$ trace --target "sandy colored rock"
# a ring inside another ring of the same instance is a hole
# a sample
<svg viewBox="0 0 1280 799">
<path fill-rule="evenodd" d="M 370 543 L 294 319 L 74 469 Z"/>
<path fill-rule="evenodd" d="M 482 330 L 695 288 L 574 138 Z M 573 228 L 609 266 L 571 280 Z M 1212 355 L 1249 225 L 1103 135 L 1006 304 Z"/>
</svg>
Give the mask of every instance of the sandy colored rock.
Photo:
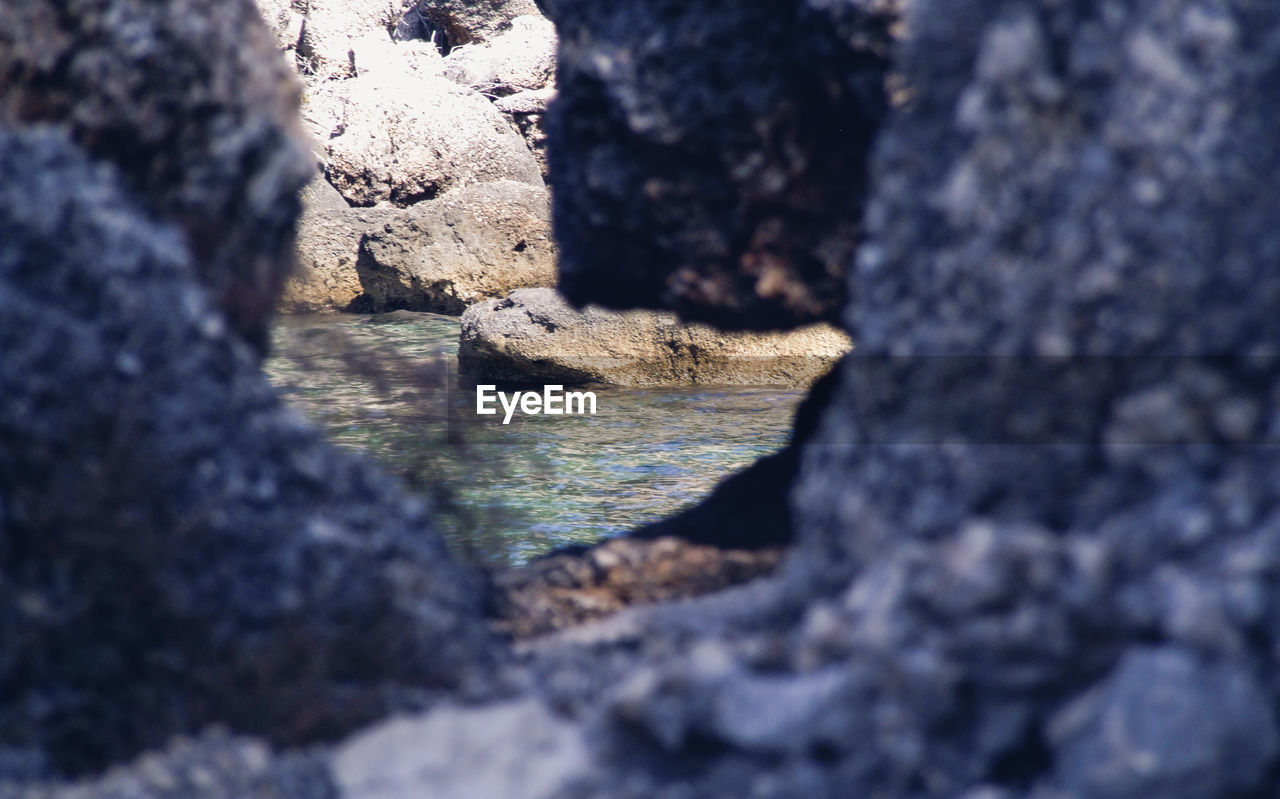
<svg viewBox="0 0 1280 799">
<path fill-rule="evenodd" d="M 606 383 L 640 386 L 683 385 L 691 383 L 759 385 L 807 385 L 825 373 L 852 346 L 846 335 L 828 326 L 813 326 L 782 334 L 727 333 L 702 325 L 682 324 L 670 313 L 637 311 L 617 313 L 589 307 L 581 312 L 572 308 L 552 289 L 515 290 L 506 299 L 492 300 L 468 308 L 462 319 L 459 359 L 462 372 L 481 378 L 510 381 L 561 381 L 567 384 Z"/>
<path fill-rule="evenodd" d="M 520 136 L 488 100 L 441 77 L 370 75 L 318 85 L 309 96 L 310 121 L 320 130 L 328 130 L 320 138 L 327 179 L 354 205 L 369 206 L 386 200 L 401 207 L 434 197 L 451 188 L 505 178 L 533 185 L 542 184 L 537 164 Z"/>
<path fill-rule="evenodd" d="M 482 43 L 490 40 L 509 27 L 511 20 L 524 15 L 538 15 L 540 11 L 534 0 L 419 0 L 405 11 L 396 30 L 398 38 L 413 38 L 434 39 L 437 45 L 447 51 L 454 47 L 472 43 Z"/>
<path fill-rule="evenodd" d="M 548 105 L 556 95 L 556 89 L 550 87 L 542 89 L 522 91 L 496 100 L 495 107 L 505 115 L 522 135 L 533 154 L 545 179 L 549 176 L 546 151 L 547 145 L 547 137 L 543 120 Z"/>
<path fill-rule="evenodd" d="M 285 284 L 280 306 L 282 311 L 295 313 L 347 309 L 364 292 L 356 266 L 362 240 L 367 233 L 378 229 L 394 212 L 389 208 L 353 208 L 322 178 L 317 178 L 303 193 L 304 212 L 299 223 L 295 265 Z"/>
<path fill-rule="evenodd" d="M 365 237 L 358 266 L 359 275 L 371 309 L 408 309 L 460 315 L 469 305 L 491 298 L 500 297 L 517 288 L 554 285 L 556 272 L 554 246 L 551 235 L 547 191 L 541 187 L 505 180 L 458 188 L 434 200 L 395 213 Z"/>
<path fill-rule="evenodd" d="M 544 88 L 554 80 L 556 44 L 555 28 L 551 22 L 540 16 L 521 16 L 512 21 L 512 29 L 486 43 L 456 48 L 444 59 L 444 75 L 451 80 L 491 96 L 502 96 L 522 90 Z"/>
<path fill-rule="evenodd" d="M 347 78 L 355 74 L 350 55 L 352 42 L 368 34 L 380 33 L 388 42 L 401 14 L 400 0 L 309 0 L 305 5 L 305 16 L 297 46 L 300 71 L 305 75 L 321 79 Z"/>
</svg>

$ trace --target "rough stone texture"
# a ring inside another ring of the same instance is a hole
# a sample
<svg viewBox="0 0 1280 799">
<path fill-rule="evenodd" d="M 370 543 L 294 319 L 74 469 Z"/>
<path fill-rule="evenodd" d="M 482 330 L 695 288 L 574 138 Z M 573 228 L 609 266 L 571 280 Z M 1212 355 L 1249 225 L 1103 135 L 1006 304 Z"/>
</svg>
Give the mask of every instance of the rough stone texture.
<svg viewBox="0 0 1280 799">
<path fill-rule="evenodd" d="M 520 132 L 536 159 L 545 181 L 549 176 L 546 151 L 546 136 L 544 122 L 544 116 L 549 103 L 555 98 L 556 92 L 552 87 L 538 90 L 526 90 L 500 98 L 495 103 L 495 107 L 505 115 Z"/>
<path fill-rule="evenodd" d="M 686 318 L 732 329 L 776 329 L 840 317 L 845 289 L 844 275 L 857 238 L 868 148 L 885 112 L 887 22 L 862 12 L 855 2 L 722 3 L 709 0 L 601 3 L 590 0 L 557 0 L 546 4 L 559 33 L 558 98 L 547 115 L 548 152 L 557 236 L 561 249 L 561 289 L 573 304 L 598 303 L 609 307 L 674 309 Z"/>
<path fill-rule="evenodd" d="M 515 637 L 537 636 L 610 615 L 633 605 L 675 600 L 715 592 L 772 572 L 781 559 L 781 550 L 772 547 L 749 550 L 698 545 L 669 536 L 646 542 L 625 536 L 579 552 L 563 551 L 541 558 L 524 567 L 506 572 L 498 576 L 494 610 L 497 628 Z"/>
<path fill-rule="evenodd" d="M 332 769 L 343 796 L 358 799 L 476 799 L 483 797 L 523 799 L 550 799 L 570 780 L 581 777 L 589 766 L 588 749 L 584 732 L 537 699 L 523 699 L 479 708 L 444 707 L 425 717 L 392 720 L 350 740 L 335 753 Z"/>
<path fill-rule="evenodd" d="M 490 41 L 500 33 L 508 29 L 512 20 L 520 16 L 537 15 L 540 11 L 534 0 L 419 0 L 405 11 L 397 31 L 398 37 L 432 39 L 446 52 L 457 46 Z"/>
<path fill-rule="evenodd" d="M 400 207 L 430 199 L 451 188 L 506 178 L 532 185 L 542 185 L 537 164 L 521 137 L 488 100 L 441 77 L 375 74 L 319 85 L 309 93 L 310 122 L 328 132 L 320 136 L 326 177 L 353 205 L 370 206 L 387 200 Z"/>
<path fill-rule="evenodd" d="M 447 78 L 492 97 L 506 96 L 522 90 L 535 90 L 545 88 L 553 81 L 555 72 L 556 36 L 553 24 L 541 16 L 523 16 L 512 20 L 512 29 L 485 44 L 456 48 L 444 59 L 443 73 Z"/>
<path fill-rule="evenodd" d="M 500 300 L 492 300 L 472 306 L 463 315 L 458 357 L 461 372 L 480 378 L 507 381 L 562 382 L 566 384 L 607 383 L 638 386 L 705 384 L 804 385 L 822 376 L 851 346 L 845 334 L 826 326 L 816 326 L 781 334 L 727 333 L 705 326 L 680 323 L 672 314 L 644 311 L 614 312 L 593 308 L 574 310 L 552 289 L 521 289 Z"/>
<path fill-rule="evenodd" d="M 72 783 L 6 783 L 0 776 L 0 799 L 339 799 L 338 790 L 331 777 L 326 759 L 321 753 L 275 755 L 259 740 L 232 737 L 220 732 L 211 732 L 194 739 L 177 739 L 164 750 L 146 754 L 130 763 L 116 767 L 100 777 Z"/>
<path fill-rule="evenodd" d="M 263 20 L 274 35 L 278 47 L 286 57 L 286 62 L 297 68 L 297 48 L 302 36 L 305 17 L 295 9 L 291 0 L 254 0 Z"/>
<path fill-rule="evenodd" d="M 303 75 L 322 80 L 349 78 L 356 74 L 350 53 L 353 43 L 366 35 L 377 34 L 389 43 L 406 4 L 396 0 L 306 0 L 302 5 L 304 16 L 297 45 L 298 66 Z"/>
<path fill-rule="evenodd" d="M 127 185 L 152 214 L 181 227 L 199 273 L 236 330 L 264 350 L 268 326 L 288 265 L 299 208 L 297 194 L 312 173 L 298 119 L 299 87 L 282 60 L 252 0 L 153 2 L 141 0 L 77 0 L 59 3 L 32 1 L 0 4 L 0 124 L 13 128 L 40 122 L 58 125 L 97 159 L 117 165 Z"/>
<path fill-rule="evenodd" d="M 0 722 L 0 753 L 44 757 L 58 771 L 75 772 L 104 765 L 216 720 L 287 744 L 339 735 L 396 707 L 419 705 L 435 692 L 485 685 L 495 653 L 480 623 L 480 589 L 447 552 L 422 504 L 365 461 L 324 444 L 318 433 L 282 405 L 258 370 L 256 356 L 233 335 L 198 283 L 178 229 L 148 219 L 123 190 L 124 177 L 108 166 L 88 162 L 57 130 L 0 137 L 0 434 Z"/>
<path fill-rule="evenodd" d="M 381 227 L 394 212 L 387 208 L 353 208 L 322 178 L 316 178 L 303 193 L 303 214 L 299 222 L 295 266 L 285 284 L 280 305 L 282 311 L 295 313 L 346 309 L 365 293 L 357 269 L 361 241 L 367 233 Z"/>
<path fill-rule="evenodd" d="M 360 248 L 358 270 L 369 310 L 409 309 L 459 315 L 470 305 L 494 297 L 503 297 L 512 289 L 554 285 L 556 273 L 555 247 L 551 237 L 549 201 L 545 188 L 507 180 L 464 186 L 389 216 L 383 225 L 367 234 Z"/>
</svg>

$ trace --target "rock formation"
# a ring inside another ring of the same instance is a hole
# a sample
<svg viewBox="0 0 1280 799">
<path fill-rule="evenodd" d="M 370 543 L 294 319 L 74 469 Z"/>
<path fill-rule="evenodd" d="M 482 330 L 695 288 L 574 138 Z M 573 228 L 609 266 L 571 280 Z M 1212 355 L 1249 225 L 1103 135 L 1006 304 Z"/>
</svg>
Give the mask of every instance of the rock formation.
<svg viewBox="0 0 1280 799">
<path fill-rule="evenodd" d="M 686 318 L 730 329 L 778 329 L 821 320 L 837 321 L 843 305 L 846 268 L 858 237 L 868 149 L 886 108 L 883 87 L 887 66 L 887 22 L 861 12 L 853 2 L 784 2 L 745 4 L 676 0 L 645 3 L 556 0 L 545 4 L 559 32 L 557 97 L 546 120 L 555 223 L 561 251 L 561 291 L 576 305 L 591 302 L 617 308 L 673 309 Z"/>
<path fill-rule="evenodd" d="M 459 315 L 470 305 L 492 298 L 504 296 L 514 289 L 553 285 L 556 279 L 555 250 L 550 231 L 549 200 L 545 188 L 508 180 L 499 180 L 456 188 L 435 199 L 386 214 L 385 222 L 362 237 L 357 273 L 364 293 L 363 308 L 374 310 L 409 309 Z"/>
<path fill-rule="evenodd" d="M 726 333 L 707 326 L 680 323 L 673 314 L 639 311 L 621 313 L 592 308 L 573 310 L 553 289 L 535 288 L 513 291 L 507 298 L 475 304 L 463 314 L 459 353 L 459 370 L 478 379 L 520 382 L 562 382 L 569 385 L 600 383 L 635 386 L 686 385 L 690 383 L 793 386 L 809 384 L 826 373 L 851 346 L 847 337 L 833 327 L 816 325 L 783 334 Z"/>
</svg>

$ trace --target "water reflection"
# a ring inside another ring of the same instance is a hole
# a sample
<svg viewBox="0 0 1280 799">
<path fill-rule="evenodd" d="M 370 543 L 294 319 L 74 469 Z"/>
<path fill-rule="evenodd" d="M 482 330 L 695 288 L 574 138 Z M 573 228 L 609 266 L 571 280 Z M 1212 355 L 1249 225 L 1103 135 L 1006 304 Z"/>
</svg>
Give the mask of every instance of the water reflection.
<svg viewBox="0 0 1280 799">
<path fill-rule="evenodd" d="M 706 494 L 721 478 L 785 443 L 791 415 L 803 392 L 776 388 L 696 387 L 657 390 L 596 387 L 597 416 L 516 416 L 505 426 L 500 415 L 475 418 L 473 384 L 455 374 L 458 319 L 430 314 L 399 312 L 369 317 L 335 316 L 286 317 L 276 328 L 273 354 L 266 373 L 292 403 L 324 427 L 335 443 L 367 451 L 436 500 L 443 529 L 455 545 L 477 557 L 516 562 L 567 543 L 587 543 L 669 515 Z"/>
</svg>

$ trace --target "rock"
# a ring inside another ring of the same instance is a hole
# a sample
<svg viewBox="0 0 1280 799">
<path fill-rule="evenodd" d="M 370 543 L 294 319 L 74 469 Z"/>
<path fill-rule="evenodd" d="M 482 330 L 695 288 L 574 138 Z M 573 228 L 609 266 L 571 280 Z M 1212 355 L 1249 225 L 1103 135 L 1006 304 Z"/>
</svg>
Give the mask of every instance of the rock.
<svg viewBox="0 0 1280 799">
<path fill-rule="evenodd" d="M 648 312 L 611 312 L 598 309 L 574 310 L 552 289 L 521 289 L 500 300 L 491 300 L 468 308 L 463 317 L 458 358 L 461 372 L 486 380 L 554 382 L 569 384 L 606 383 L 639 386 L 684 385 L 691 383 L 762 385 L 804 385 L 823 375 L 851 346 L 846 336 L 830 327 L 816 326 L 784 334 L 728 334 L 705 326 L 680 324 L 672 314 Z"/>
<path fill-rule="evenodd" d="M 753 551 L 695 544 L 669 537 L 646 542 L 624 536 L 584 550 L 553 553 L 498 576 L 494 610 L 498 629 L 515 637 L 531 637 L 578 625 L 607 616 L 633 605 L 669 601 L 712 593 L 772 572 L 782 557 L 778 548 L 760 548 Z"/>
<path fill-rule="evenodd" d="M 304 20 L 304 16 L 293 8 L 292 0 L 255 0 L 261 17 L 275 37 L 278 48 L 285 54 L 287 63 L 296 68 L 297 60 L 297 48 L 302 36 Z"/>
<path fill-rule="evenodd" d="M 489 96 L 497 97 L 509 95 L 522 90 L 536 90 L 545 88 L 553 81 L 555 72 L 556 35 L 553 24 L 541 16 L 521 16 L 513 20 L 511 30 L 484 44 L 454 48 L 444 60 L 443 73 L 447 78 Z"/>
<path fill-rule="evenodd" d="M 1161 796 L 1177 799 L 1238 795 L 1258 782 L 1277 753 L 1277 733 L 1269 705 L 1253 676 L 1239 667 L 1224 663 L 1204 663 L 1192 653 L 1173 648 L 1135 650 L 1125 656 L 1112 676 L 1091 692 L 1059 712 L 1049 730 L 1064 788 L 1076 795 L 1108 798 Z"/>
<path fill-rule="evenodd" d="M 0 398 L 0 519 L 4 556 L 0 564 L 0 687 L 0 751 L 40 753 L 55 771 L 71 775 L 91 771 L 217 721 L 286 745 L 334 737 L 396 709 L 421 704 L 438 692 L 483 691 L 498 653 L 480 623 L 482 592 L 470 574 L 451 558 L 423 505 L 363 458 L 325 444 L 318 433 L 282 404 L 261 373 L 256 355 L 231 332 L 199 282 L 179 228 L 155 220 L 135 199 L 119 170 L 87 159 L 59 130 L 47 129 L 0 136 Z"/>
<path fill-rule="evenodd" d="M 844 274 L 858 238 L 868 152 L 886 109 L 887 19 L 864 12 L 857 2 L 712 3 L 675 0 L 599 3 L 588 0 L 557 0 L 546 3 L 559 35 L 557 98 L 547 115 L 548 154 L 557 236 L 561 251 L 561 290 L 573 304 L 597 303 L 612 308 L 675 309 L 684 318 L 730 329 L 784 329 L 821 320 L 838 321 L 845 294 Z"/>
<path fill-rule="evenodd" d="M 557 93 L 552 87 L 546 89 L 522 91 L 496 100 L 495 107 L 507 117 L 521 134 L 536 159 L 544 179 L 548 178 L 548 167 L 546 157 L 546 135 L 543 120 L 546 109 Z"/>
<path fill-rule="evenodd" d="M 278 755 L 258 740 L 232 737 L 223 732 L 211 731 L 193 739 L 177 739 L 163 750 L 148 753 L 127 764 L 115 767 L 100 777 L 69 783 L 6 783 L 0 775 L 0 799 L 281 799 L 285 797 L 312 799 L 340 799 L 330 774 L 327 759 L 319 754 L 293 753 Z"/>
<path fill-rule="evenodd" d="M 299 208 L 297 193 L 313 172 L 307 145 L 297 120 L 300 92 L 251 0 L 234 0 L 213 4 L 192 0 L 158 4 L 141 0 L 76 0 L 72 2 L 29 2 L 0 4 L 0 76 L 0 124 L 8 128 L 50 123 L 69 133 L 93 158 L 116 165 L 132 193 L 142 198 L 149 212 L 181 227 L 198 271 L 235 330 L 265 350 L 268 327 L 288 265 Z"/>
<path fill-rule="evenodd" d="M 353 42 L 371 34 L 378 34 L 389 43 L 402 13 L 400 0 L 382 0 L 376 3 L 365 0 L 309 0 L 304 5 L 305 16 L 297 49 L 300 70 L 304 75 L 321 80 L 328 80 L 352 77 L 355 73 L 351 52 Z"/>
<path fill-rule="evenodd" d="M 474 799 L 478 797 L 516 797 L 520 799 L 551 799 L 581 774 L 586 766 L 588 745 L 583 730 L 565 720 L 539 700 L 525 699 L 478 708 L 446 707 L 422 717 L 392 720 L 348 741 L 334 755 L 333 772 L 344 797 L 367 799 L 418 799 L 426 789 L 433 799 Z"/>
<path fill-rule="evenodd" d="M 417 38 L 430 39 L 446 53 L 456 46 L 490 41 L 510 26 L 511 21 L 518 17 L 539 14 L 539 10 L 534 0 L 420 0 L 407 9 L 400 22 L 397 33 L 400 38 Z"/>
<path fill-rule="evenodd" d="M 365 292 L 356 266 L 361 242 L 366 234 L 381 227 L 394 212 L 387 208 L 353 208 L 322 178 L 316 178 L 303 193 L 303 214 L 299 222 L 295 266 L 285 284 L 280 306 L 282 311 L 295 313 L 347 309 Z"/>
<path fill-rule="evenodd" d="M 542 184 L 537 164 L 518 133 L 486 99 L 440 77 L 388 80 L 371 75 L 317 86 L 310 94 L 316 125 L 329 128 L 321 142 L 327 179 L 354 205 L 368 206 L 387 201 L 402 207 L 438 196 L 451 188 L 506 178 L 532 185 Z"/>
<path fill-rule="evenodd" d="M 458 187 L 434 199 L 390 215 L 380 227 L 369 232 L 360 247 L 359 276 L 370 310 L 412 309 L 459 315 L 470 305 L 524 287 L 549 286 L 555 284 L 555 249 L 551 238 L 548 196 L 544 188 L 507 180 Z"/>
</svg>

